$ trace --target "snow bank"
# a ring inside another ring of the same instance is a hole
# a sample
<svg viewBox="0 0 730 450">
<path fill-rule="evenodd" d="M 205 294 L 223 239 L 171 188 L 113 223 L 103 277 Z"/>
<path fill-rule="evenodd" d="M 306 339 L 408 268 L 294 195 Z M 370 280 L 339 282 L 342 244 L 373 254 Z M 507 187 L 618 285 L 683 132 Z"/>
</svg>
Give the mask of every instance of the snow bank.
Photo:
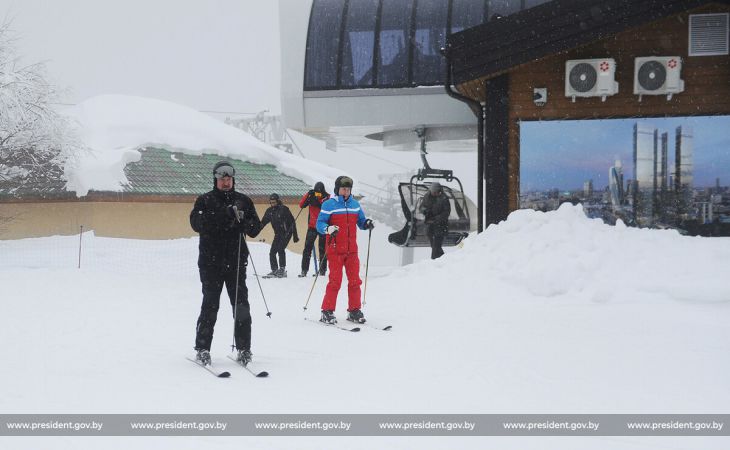
<svg viewBox="0 0 730 450">
<path fill-rule="evenodd" d="M 497 280 L 523 289 L 532 296 L 549 297 L 569 295 L 596 302 L 616 300 L 627 301 L 638 299 L 667 299 L 698 302 L 730 302 L 730 283 L 726 283 L 727 263 L 730 259 L 730 238 L 684 237 L 674 230 L 661 230 L 630 228 L 620 222 L 615 226 L 606 225 L 599 219 L 587 219 L 580 204 L 576 206 L 565 203 L 558 210 L 545 213 L 529 210 L 518 210 L 509 215 L 507 220 L 465 240 L 463 251 L 449 254 L 438 266 L 420 265 L 412 270 L 434 271 L 430 279 L 444 277 L 435 271 L 457 267 L 452 276 L 469 280 L 477 291 L 490 291 L 490 284 Z"/>
<path fill-rule="evenodd" d="M 77 122 L 81 139 L 87 149 L 66 167 L 67 190 L 76 192 L 78 196 L 85 196 L 90 189 L 119 191 L 127 181 L 123 171 L 126 164 L 140 159 L 138 148 L 144 146 L 155 146 L 194 155 L 205 153 L 217 154 L 223 157 L 233 157 L 259 164 L 273 164 L 283 173 L 312 184 L 318 180 L 334 180 L 340 173 L 333 168 L 286 153 L 259 141 L 240 129 L 230 126 L 194 109 L 161 100 L 123 95 L 101 95 L 87 100 L 67 110 L 66 114 Z"/>
</svg>

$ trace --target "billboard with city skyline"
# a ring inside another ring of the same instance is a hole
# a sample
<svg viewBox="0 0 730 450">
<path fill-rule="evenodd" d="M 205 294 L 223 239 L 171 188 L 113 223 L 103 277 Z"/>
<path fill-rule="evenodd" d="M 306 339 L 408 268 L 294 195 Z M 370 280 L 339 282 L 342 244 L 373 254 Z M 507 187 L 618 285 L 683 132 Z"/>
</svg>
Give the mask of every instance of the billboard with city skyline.
<svg viewBox="0 0 730 450">
<path fill-rule="evenodd" d="M 730 116 L 702 117 L 522 122 L 520 149 L 520 208 L 550 210 L 567 201 L 583 204 L 589 216 L 602 218 L 609 224 L 620 218 L 629 225 L 679 229 L 690 234 L 727 235 L 730 231 Z"/>
</svg>

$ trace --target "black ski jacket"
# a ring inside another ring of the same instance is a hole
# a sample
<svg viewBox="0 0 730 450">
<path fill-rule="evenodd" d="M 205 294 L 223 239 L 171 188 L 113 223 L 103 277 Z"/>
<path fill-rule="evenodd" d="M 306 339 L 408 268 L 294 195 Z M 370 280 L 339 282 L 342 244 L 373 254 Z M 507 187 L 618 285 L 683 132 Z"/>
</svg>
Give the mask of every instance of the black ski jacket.
<svg viewBox="0 0 730 450">
<path fill-rule="evenodd" d="M 445 234 L 448 230 L 448 220 L 451 210 L 450 203 L 447 197 L 442 193 L 436 196 L 427 193 L 424 198 L 422 204 L 421 209 L 425 217 L 425 221 L 428 225 L 427 234 L 438 236 Z"/>
<path fill-rule="evenodd" d="M 282 236 L 286 239 L 293 235 L 295 240 L 299 240 L 294 217 L 288 207 L 282 204 L 277 204 L 277 205 L 269 207 L 265 212 L 261 222 L 261 226 L 262 228 L 268 224 L 271 223 L 275 236 Z"/>
<path fill-rule="evenodd" d="M 236 257 L 238 253 L 239 236 L 242 232 L 251 237 L 257 236 L 261 229 L 261 223 L 254 207 L 252 200 L 247 196 L 233 190 L 225 192 L 215 189 L 198 197 L 190 214 L 190 222 L 193 230 L 200 233 L 198 267 L 215 266 L 223 268 L 235 268 L 237 264 Z M 229 213 L 229 207 L 234 205 L 245 215 L 240 223 Z M 248 257 L 248 248 L 243 240 L 241 240 L 240 263 L 245 265 Z"/>
</svg>

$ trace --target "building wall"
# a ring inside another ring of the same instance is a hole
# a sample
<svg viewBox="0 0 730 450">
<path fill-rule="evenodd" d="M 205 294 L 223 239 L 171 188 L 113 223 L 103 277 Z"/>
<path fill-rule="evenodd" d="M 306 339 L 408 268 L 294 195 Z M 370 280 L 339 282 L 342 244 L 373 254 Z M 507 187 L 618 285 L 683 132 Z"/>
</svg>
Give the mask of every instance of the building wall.
<svg viewBox="0 0 730 450">
<path fill-rule="evenodd" d="M 0 203 L 0 239 L 16 239 L 60 235 L 71 235 L 79 233 L 81 225 L 85 231 L 93 230 L 97 236 L 140 239 L 170 239 L 196 236 L 189 223 L 189 216 L 193 203 L 176 203 L 164 202 L 152 203 L 130 202 L 105 202 L 74 201 L 70 202 L 26 203 Z M 307 227 L 308 211 L 304 209 L 297 219 L 297 229 L 301 240 L 295 244 L 291 240 L 288 249 L 301 254 Z M 273 230 L 268 224 L 253 241 L 264 241 L 270 243 L 273 239 Z M 269 204 L 256 204 L 257 213 L 261 219 Z M 297 204 L 286 203 L 295 217 L 300 210 Z"/>
<path fill-rule="evenodd" d="M 517 209 L 519 197 L 519 120 L 557 120 L 704 115 L 730 114 L 730 56 L 688 56 L 689 14 L 730 12 L 730 5 L 711 4 L 622 32 L 603 40 L 513 68 L 509 72 L 510 132 L 509 167 L 510 179 L 509 198 L 510 210 Z M 616 80 L 619 84 L 619 92 L 602 102 L 600 97 L 576 99 L 575 103 L 565 95 L 565 60 L 613 57 L 617 62 Z M 682 78 L 685 82 L 685 91 L 672 97 L 643 95 L 641 103 L 633 92 L 634 58 L 641 56 L 677 56 L 683 59 Z M 479 97 L 484 95 L 484 78 L 465 83 L 458 88 L 466 94 Z M 533 103 L 533 88 L 547 87 L 548 99 L 546 106 L 538 107 Z"/>
<path fill-rule="evenodd" d="M 610 38 L 561 54 L 553 55 L 510 71 L 512 116 L 523 120 L 538 119 L 584 119 L 614 117 L 729 114 L 730 107 L 730 56 L 688 56 L 689 24 L 689 13 L 711 13 L 730 12 L 730 6 L 711 5 L 670 17 L 636 28 L 622 32 Z M 597 58 L 612 57 L 617 62 L 616 79 L 619 84 L 619 92 L 602 102 L 600 97 L 586 98 L 576 98 L 575 103 L 564 95 L 565 60 Z M 682 77 L 685 81 L 685 91 L 675 95 L 668 101 L 665 96 L 643 95 L 641 103 L 633 93 L 634 58 L 641 56 L 678 56 L 683 58 Z M 540 108 L 534 104 L 532 99 L 534 87 L 548 87 L 548 103 Z"/>
</svg>

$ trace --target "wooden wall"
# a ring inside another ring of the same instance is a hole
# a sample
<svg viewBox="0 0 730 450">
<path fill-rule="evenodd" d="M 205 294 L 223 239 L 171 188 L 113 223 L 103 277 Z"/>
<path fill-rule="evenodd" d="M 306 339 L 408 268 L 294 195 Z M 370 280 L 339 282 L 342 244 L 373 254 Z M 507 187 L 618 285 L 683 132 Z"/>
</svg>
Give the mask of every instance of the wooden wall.
<svg viewBox="0 0 730 450">
<path fill-rule="evenodd" d="M 688 35 L 689 13 L 684 13 L 617 34 L 613 37 L 565 53 L 552 55 L 541 60 L 510 70 L 511 87 L 511 116 L 522 120 L 610 118 L 648 116 L 668 116 L 730 114 L 730 56 L 688 56 Z M 565 97 L 565 60 L 613 57 L 617 62 L 616 79 L 619 84 L 619 92 L 602 102 L 600 97 L 586 98 L 577 98 L 574 104 L 570 97 Z M 641 101 L 633 94 L 634 58 L 641 56 L 677 56 L 681 56 L 683 60 L 682 77 L 685 82 L 685 91 L 674 95 L 670 101 L 664 96 L 643 96 Z M 534 87 L 548 87 L 548 103 L 542 107 L 535 106 L 532 99 Z M 730 12 L 730 7 L 717 5 L 695 10 L 691 13 Z"/>
<path fill-rule="evenodd" d="M 519 195 L 519 120 L 563 120 L 677 116 L 730 114 L 730 56 L 688 56 L 688 30 L 690 14 L 730 12 L 730 6 L 711 3 L 703 7 L 622 32 L 603 40 L 513 68 L 509 70 L 510 86 L 509 174 L 510 182 L 508 198 L 511 211 L 518 208 Z M 616 79 L 619 84 L 619 92 L 603 101 L 599 98 L 576 98 L 575 102 L 565 95 L 565 60 L 591 58 L 613 57 L 617 62 Z M 667 100 L 665 96 L 643 96 L 641 102 L 633 92 L 634 58 L 641 56 L 676 56 L 683 58 L 682 78 L 685 82 L 685 91 Z M 459 91 L 484 101 L 484 77 L 459 86 Z M 533 88 L 544 87 L 548 89 L 548 102 L 540 108 L 533 103 Z M 487 123 L 486 130 L 492 125 Z M 491 74 L 490 78 L 500 74 Z"/>
</svg>

